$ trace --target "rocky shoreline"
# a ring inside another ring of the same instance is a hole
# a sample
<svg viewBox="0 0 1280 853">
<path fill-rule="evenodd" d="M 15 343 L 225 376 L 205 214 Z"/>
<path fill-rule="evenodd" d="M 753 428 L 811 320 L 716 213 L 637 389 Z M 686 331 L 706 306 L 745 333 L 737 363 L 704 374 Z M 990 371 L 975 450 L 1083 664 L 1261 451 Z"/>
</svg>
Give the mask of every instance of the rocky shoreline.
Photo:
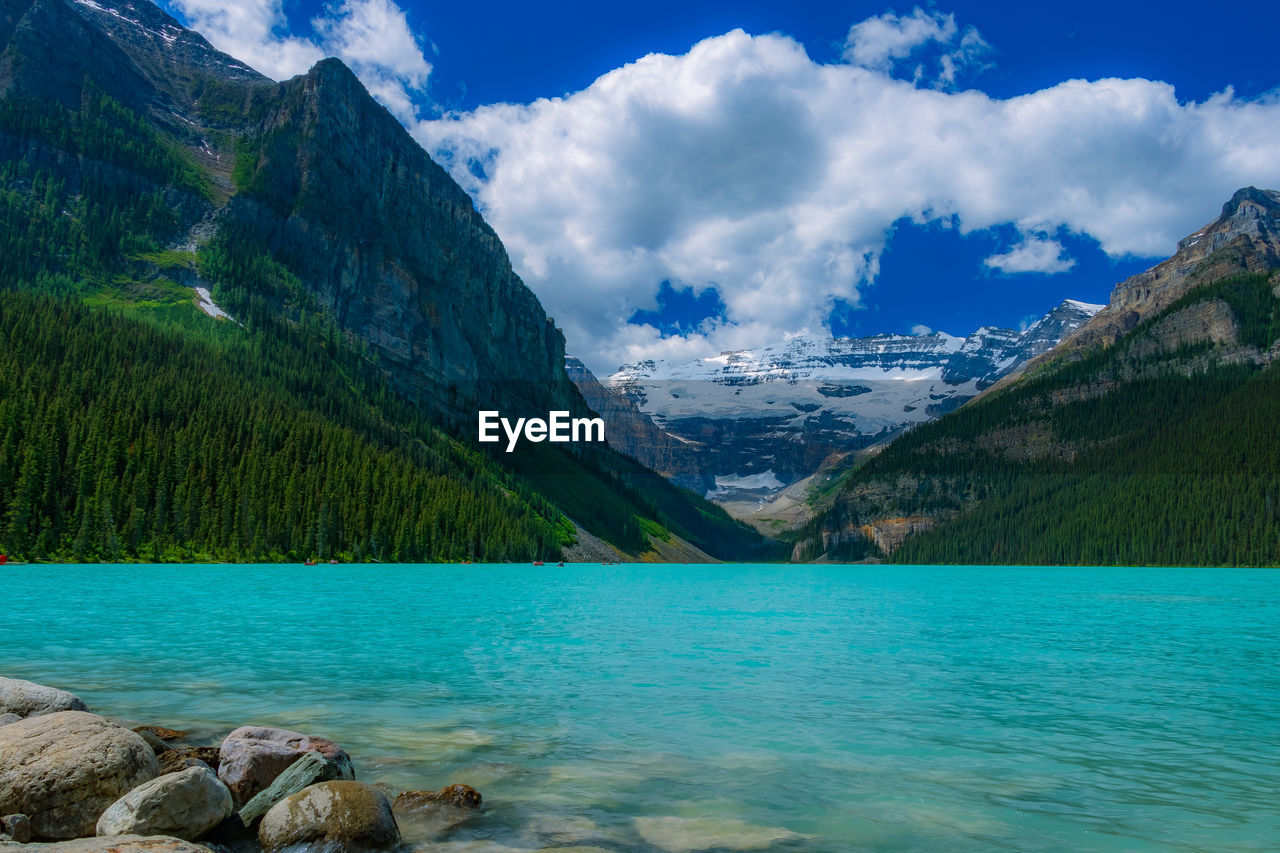
<svg viewBox="0 0 1280 853">
<path fill-rule="evenodd" d="M 279 853 L 321 848 L 326 853 L 369 853 L 402 847 L 401 821 L 447 826 L 466 819 L 482 806 L 480 793 L 460 783 L 435 791 L 390 792 L 384 787 L 356 780 L 350 757 L 336 742 L 286 729 L 246 726 L 235 729 L 216 745 L 189 743 L 185 731 L 154 725 L 127 728 L 91 711 L 73 693 L 23 680 L 0 677 L 0 852 L 26 850 L 35 853 Z"/>
</svg>

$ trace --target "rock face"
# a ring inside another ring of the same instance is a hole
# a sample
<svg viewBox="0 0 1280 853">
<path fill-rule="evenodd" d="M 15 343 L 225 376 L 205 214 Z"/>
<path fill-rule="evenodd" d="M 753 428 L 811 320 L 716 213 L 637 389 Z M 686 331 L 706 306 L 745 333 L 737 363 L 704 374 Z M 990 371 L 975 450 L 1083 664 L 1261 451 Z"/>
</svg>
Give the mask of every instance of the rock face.
<svg viewBox="0 0 1280 853">
<path fill-rule="evenodd" d="M 605 419 L 607 440 L 612 447 L 640 461 L 676 484 L 701 494 L 715 489 L 715 481 L 708 468 L 709 460 L 698 452 L 699 447 L 676 437 L 660 428 L 625 395 L 607 390 L 578 358 L 570 356 L 566 358 L 566 370 L 591 409 Z"/>
<path fill-rule="evenodd" d="M 1193 234 L 1179 241 L 1177 252 L 1169 259 L 1116 285 L 1109 304 L 1067 341 L 1068 347 L 1081 348 L 1097 343 L 1111 344 L 1146 318 L 1166 308 L 1198 284 L 1239 273 L 1264 272 L 1280 264 L 1280 191 L 1247 187 L 1238 190 L 1224 206 L 1219 217 Z"/>
<path fill-rule="evenodd" d="M 736 502 L 768 500 L 793 483 L 816 472 L 828 458 L 883 442 L 903 429 L 948 413 L 1080 328 L 1102 307 L 1068 300 L 1022 332 L 985 326 L 964 339 L 940 333 L 916 336 L 882 335 L 852 339 L 808 336 L 683 364 L 651 361 L 624 366 L 602 382 L 609 393 L 625 397 L 640 414 L 650 418 L 658 431 L 676 437 L 683 454 L 697 459 L 690 466 L 636 422 L 625 406 L 596 402 L 583 381 L 579 387 L 606 420 L 606 435 L 634 438 L 623 450 L 684 486 L 703 485 L 705 495 L 733 511 Z"/>
<path fill-rule="evenodd" d="M 58 840 L 92 835 L 100 813 L 133 788 L 154 778 L 159 770 L 154 753 L 138 735 L 99 716 L 79 711 L 65 711 L 26 719 L 0 728 L 0 814 L 21 813 L 31 817 L 33 837 L 43 840 Z"/>
<path fill-rule="evenodd" d="M 346 778 L 354 778 L 349 757 L 338 745 L 326 739 L 281 729 L 247 726 L 236 729 L 227 736 L 220 749 L 218 776 L 230 790 L 236 803 L 243 805 L 269 786 L 282 773 L 310 751 L 317 751 L 340 768 Z"/>
<path fill-rule="evenodd" d="M 586 414 L 585 406 L 564 371 L 564 340 L 535 297 L 514 272 L 503 245 L 468 196 L 338 59 L 324 59 L 305 74 L 277 84 L 216 49 L 153 4 L 114 0 L 6 0 L 0 16 L 0 96 L 80 108 L 87 82 L 149 121 L 211 175 L 209 198 L 158 187 L 173 208 L 180 233 L 174 243 L 186 249 L 227 234 L 286 265 L 301 284 L 302 293 L 262 294 L 269 299 L 329 312 L 343 329 L 368 344 L 399 388 L 435 413 L 473 422 L 477 408 L 497 408 L 511 415 L 544 415 L 553 408 Z M 73 186 L 86 177 L 77 158 L 52 149 L 43 155 Z"/>
<path fill-rule="evenodd" d="M 87 711 L 84 701 L 69 692 L 23 680 L 0 677 L 0 715 L 13 714 L 22 718 L 37 716 L 63 711 Z"/>
<path fill-rule="evenodd" d="M 135 835 L 167 835 L 192 841 L 218 825 L 233 812 L 231 793 L 208 767 L 193 767 L 178 773 L 160 776 L 131 790 L 108 808 L 97 821 L 96 832 L 99 836 Z"/>
<path fill-rule="evenodd" d="M 239 817 L 245 826 L 249 826 L 262 817 L 277 803 L 313 784 L 324 781 L 349 780 L 354 778 L 349 763 L 337 762 L 316 751 L 306 753 L 297 761 L 280 774 L 266 789 L 258 793 L 239 810 Z"/>
<path fill-rule="evenodd" d="M 337 59 L 327 59 L 276 89 L 256 91 L 254 111 L 263 117 L 245 127 L 249 136 L 263 140 L 237 194 L 226 208 L 226 221 L 244 224 L 268 238 L 268 250 L 295 272 L 317 302 L 333 312 L 340 325 L 371 345 L 405 393 L 473 424 L 477 409 L 496 408 L 525 416 L 558 408 L 583 413 L 586 409 L 564 372 L 564 340 L 533 294 L 515 274 L 503 246 L 464 191 L 421 148 L 387 110 L 373 100 L 352 72 Z"/>
<path fill-rule="evenodd" d="M 328 851 L 387 849 L 400 844 L 400 833 L 387 797 L 370 786 L 355 781 L 331 781 L 312 786 L 283 800 L 272 808 L 263 819 L 258 832 L 259 841 L 267 853 L 271 853 L 296 844 L 324 844 Z"/>
</svg>

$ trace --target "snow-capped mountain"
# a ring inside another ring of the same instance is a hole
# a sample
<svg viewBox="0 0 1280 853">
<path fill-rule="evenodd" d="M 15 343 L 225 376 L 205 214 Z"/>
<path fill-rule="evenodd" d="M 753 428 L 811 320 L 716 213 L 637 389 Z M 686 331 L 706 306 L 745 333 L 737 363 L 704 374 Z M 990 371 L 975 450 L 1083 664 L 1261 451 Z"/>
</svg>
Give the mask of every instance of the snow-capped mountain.
<svg viewBox="0 0 1280 853">
<path fill-rule="evenodd" d="M 766 497 L 813 473 L 831 453 L 857 450 L 890 437 L 902 429 L 950 411 L 1034 357 L 1047 351 L 1101 310 L 1102 306 L 1068 300 L 1022 332 L 986 326 L 965 338 L 939 333 L 918 336 L 879 335 L 862 338 L 799 336 L 783 342 L 684 363 L 651 360 L 623 366 L 603 382 L 612 391 L 626 397 L 661 428 L 694 447 L 706 465 L 704 480 L 717 484 L 707 496 L 728 500 L 751 496 Z"/>
</svg>

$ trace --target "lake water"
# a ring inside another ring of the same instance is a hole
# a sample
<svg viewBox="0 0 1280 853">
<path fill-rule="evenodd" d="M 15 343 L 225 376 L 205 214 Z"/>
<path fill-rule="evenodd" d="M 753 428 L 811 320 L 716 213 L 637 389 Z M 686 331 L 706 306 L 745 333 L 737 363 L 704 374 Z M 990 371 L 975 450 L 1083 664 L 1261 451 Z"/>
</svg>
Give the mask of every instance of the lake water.
<svg viewBox="0 0 1280 853">
<path fill-rule="evenodd" d="M 359 778 L 399 791 L 466 782 L 482 791 L 486 810 L 459 826 L 401 825 L 409 839 L 442 851 L 501 853 L 539 849 L 676 853 L 703 851 L 1236 851 L 1280 849 L 1280 572 L 1263 570 L 766 566 L 202 566 L 6 566 L 0 617 L 0 673 L 67 688 L 113 719 L 193 729 L 211 741 L 241 724 L 277 725 L 335 739 L 353 756 Z"/>
</svg>

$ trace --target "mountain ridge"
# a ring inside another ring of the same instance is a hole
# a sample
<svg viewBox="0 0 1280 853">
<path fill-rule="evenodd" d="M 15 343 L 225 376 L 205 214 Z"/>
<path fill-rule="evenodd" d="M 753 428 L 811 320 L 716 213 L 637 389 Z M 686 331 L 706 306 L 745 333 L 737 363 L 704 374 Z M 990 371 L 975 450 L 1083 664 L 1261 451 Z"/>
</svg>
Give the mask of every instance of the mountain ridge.
<svg viewBox="0 0 1280 853">
<path fill-rule="evenodd" d="M 1280 562 L 1280 462 L 1272 433 L 1280 411 L 1280 255 L 1275 251 L 1280 225 L 1280 193 L 1248 187 L 1236 192 L 1216 220 L 1183 240 L 1173 257 L 1117 285 L 1107 307 L 1055 348 L 951 415 L 909 431 L 840 482 L 831 506 L 802 531 L 792 559 L 885 557 L 904 562 L 1144 565 L 1274 565 Z"/>
<path fill-rule="evenodd" d="M 133 431 L 91 448 L 32 426 L 59 420 L 64 391 L 43 394 L 35 379 L 17 384 L 0 426 L 0 545 L 21 538 L 38 558 L 117 560 L 148 554 L 273 559 L 315 556 L 310 547 L 349 557 L 459 559 L 551 557 L 573 540 L 574 524 L 634 556 L 650 550 L 651 537 L 682 539 L 718 558 L 774 554 L 761 536 L 603 445 L 539 446 L 508 456 L 475 443 L 475 410 L 494 407 L 513 417 L 590 411 L 564 369 L 563 336 L 513 270 L 500 241 L 468 197 L 338 59 L 324 60 L 300 76 L 276 84 L 212 47 L 151 4 L 114 0 L 1 0 L 0 28 L 0 288 L 16 316 L 76 315 L 77 353 L 89 353 L 104 335 L 115 369 L 137 381 L 137 396 L 166 398 L 139 418 L 124 416 L 129 388 L 101 382 L 76 430 L 103 436 L 117 421 Z M 182 430 L 164 423 L 207 424 L 230 394 L 257 407 L 243 415 L 275 437 L 252 469 L 236 467 L 232 437 L 201 464 L 176 471 L 117 457 L 119 443 L 167 456 Z M 419 514 L 318 491 L 260 537 L 262 477 L 271 470 L 285 489 L 314 488 L 312 468 L 322 468 L 360 495 L 381 475 L 373 461 L 403 472 L 401 498 L 419 465 L 454 481 L 448 489 L 418 482 Z M 122 358 L 120 340 L 148 340 L 151 326 L 189 363 L 209 363 L 204 397 L 182 392 L 162 365 L 135 373 Z M 176 488 L 190 500 L 217 508 L 219 524 L 194 528 L 173 518 Z M 321 419 L 319 440 L 299 449 L 279 430 L 279 419 Z M 72 369 L 41 341 L 30 377 Z M 98 467 L 120 477 L 74 481 L 70 472 Z M 364 447 L 347 461 L 325 455 L 338 446 Z M 6 345 L 30 345 L 20 327 L 10 325 Z M 26 537 L 21 519 L 38 519 L 38 536 Z M 293 511 L 302 505 L 316 516 L 299 522 Z M 53 307 L 22 294 L 56 299 Z"/>
<path fill-rule="evenodd" d="M 681 484 L 722 500 L 767 499 L 817 471 L 834 454 L 843 454 L 882 443 L 901 430 L 954 409 L 1018 366 L 1048 350 L 1102 307 L 1067 299 L 1021 332 L 987 325 L 962 338 L 938 332 L 917 336 L 884 334 L 852 339 L 809 335 L 684 363 L 649 361 L 623 366 L 600 383 L 697 457 L 695 466 L 685 465 L 672 475 Z M 660 457 L 650 436 L 645 444 L 622 448 L 659 471 L 671 471 L 670 459 Z M 618 434 L 629 434 L 620 413 Z"/>
</svg>

